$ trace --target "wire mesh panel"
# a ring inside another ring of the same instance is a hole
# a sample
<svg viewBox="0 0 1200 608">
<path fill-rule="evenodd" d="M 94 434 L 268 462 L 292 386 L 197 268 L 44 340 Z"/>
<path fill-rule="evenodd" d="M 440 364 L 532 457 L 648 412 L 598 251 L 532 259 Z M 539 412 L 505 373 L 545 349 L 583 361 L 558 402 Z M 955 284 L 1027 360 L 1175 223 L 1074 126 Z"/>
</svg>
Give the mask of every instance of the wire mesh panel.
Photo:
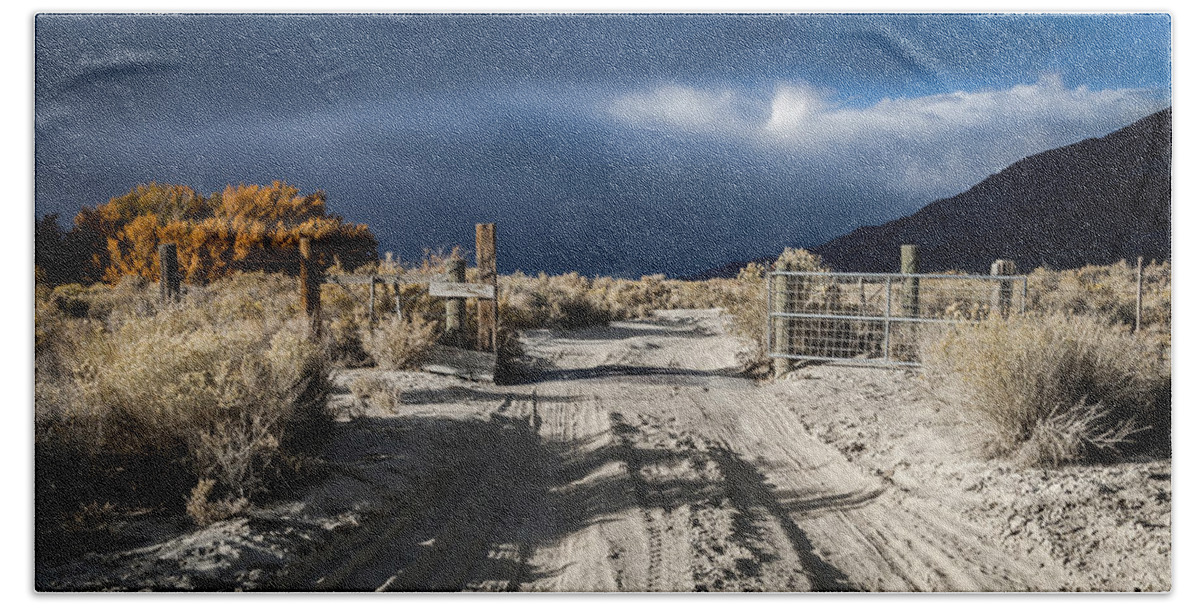
<svg viewBox="0 0 1200 608">
<path fill-rule="evenodd" d="M 768 299 L 767 346 L 771 357 L 814 360 L 841 360 L 890 365 L 918 365 L 917 347 L 923 327 L 929 324 L 979 321 L 993 315 L 1024 312 L 1027 289 L 1025 276 L 1011 276 L 806 272 L 774 271 L 768 274 Z"/>
</svg>

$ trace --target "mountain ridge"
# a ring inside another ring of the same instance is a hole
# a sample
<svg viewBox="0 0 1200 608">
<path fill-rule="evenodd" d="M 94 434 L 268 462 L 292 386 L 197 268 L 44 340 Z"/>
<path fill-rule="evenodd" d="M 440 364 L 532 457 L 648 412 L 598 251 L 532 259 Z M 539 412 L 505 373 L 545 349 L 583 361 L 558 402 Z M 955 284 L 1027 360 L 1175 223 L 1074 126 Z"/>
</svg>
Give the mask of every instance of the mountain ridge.
<svg viewBox="0 0 1200 608">
<path fill-rule="evenodd" d="M 1171 245 L 1170 175 L 1172 109 L 1168 107 L 1108 134 L 1027 156 L 954 196 L 935 200 L 912 214 L 877 226 L 862 226 L 811 249 L 838 271 L 897 272 L 901 243 L 920 246 L 922 271 L 957 270 L 986 272 L 994 258 L 1014 259 L 1022 273 L 1039 266 L 1069 268 L 1092 264 L 1106 264 L 1139 256 L 1159 260 L 1170 259 Z M 730 263 L 690 278 L 734 276 L 744 263 Z M 750 261 L 772 261 L 769 256 Z"/>
</svg>

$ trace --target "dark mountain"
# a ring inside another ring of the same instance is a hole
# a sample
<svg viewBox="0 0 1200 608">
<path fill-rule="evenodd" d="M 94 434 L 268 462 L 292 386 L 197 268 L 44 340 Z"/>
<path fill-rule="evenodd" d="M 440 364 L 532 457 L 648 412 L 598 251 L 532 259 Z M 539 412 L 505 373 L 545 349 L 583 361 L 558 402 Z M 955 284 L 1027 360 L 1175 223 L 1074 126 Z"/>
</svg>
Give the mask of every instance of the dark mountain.
<svg viewBox="0 0 1200 608">
<path fill-rule="evenodd" d="M 1171 111 L 1170 107 L 1112 133 L 1027 157 L 958 195 L 933 202 L 912 215 L 878 226 L 862 227 L 813 249 L 835 268 L 843 271 L 894 272 L 898 270 L 900 244 L 920 245 L 922 271 L 953 269 L 986 272 L 995 258 L 1014 259 L 1022 272 L 1041 266 L 1067 268 L 1114 262 L 1123 258 L 1170 259 L 1171 244 Z"/>
</svg>

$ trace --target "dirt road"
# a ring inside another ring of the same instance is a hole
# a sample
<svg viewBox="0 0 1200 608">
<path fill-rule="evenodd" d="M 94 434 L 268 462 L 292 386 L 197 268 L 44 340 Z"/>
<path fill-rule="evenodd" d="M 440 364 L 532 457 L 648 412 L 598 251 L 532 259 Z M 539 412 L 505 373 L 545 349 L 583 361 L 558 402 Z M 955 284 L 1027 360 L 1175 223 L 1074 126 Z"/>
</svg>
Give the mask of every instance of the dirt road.
<svg viewBox="0 0 1200 608">
<path fill-rule="evenodd" d="M 526 349 L 541 366 L 534 382 L 513 387 L 481 387 L 445 379 L 442 386 L 425 386 L 416 375 L 396 374 L 400 414 L 358 417 L 329 454 L 343 476 L 341 494 L 381 497 L 361 522 L 317 552 L 288 566 L 270 587 L 296 589 L 605 591 L 1009 590 L 1058 588 L 1056 570 L 1034 553 L 1017 560 L 937 501 L 899 488 L 890 474 L 865 470 L 832 445 L 815 438 L 781 402 L 777 387 L 734 376 L 738 343 L 724 333 L 715 311 L 663 313 L 652 320 L 570 332 L 534 331 L 526 336 Z M 347 372 L 344 381 L 377 371 Z"/>
<path fill-rule="evenodd" d="M 493 386 L 419 372 L 339 371 L 331 404 L 347 414 L 322 449 L 322 479 L 293 499 L 200 530 L 144 533 L 155 541 L 124 553 L 97 555 L 46 573 L 47 588 L 110 589 L 657 591 L 1165 590 L 1171 587 L 1170 458 L 1087 468 L 1023 471 L 970 455 L 959 408 L 938 406 L 911 371 L 820 366 L 801 369 L 784 381 L 758 382 L 734 375 L 741 343 L 724 332 L 716 311 L 674 311 L 646 320 L 576 331 L 532 331 L 523 339 L 536 371 L 525 385 Z M 392 398 L 357 398 L 350 389 L 364 380 L 382 381 Z"/>
</svg>

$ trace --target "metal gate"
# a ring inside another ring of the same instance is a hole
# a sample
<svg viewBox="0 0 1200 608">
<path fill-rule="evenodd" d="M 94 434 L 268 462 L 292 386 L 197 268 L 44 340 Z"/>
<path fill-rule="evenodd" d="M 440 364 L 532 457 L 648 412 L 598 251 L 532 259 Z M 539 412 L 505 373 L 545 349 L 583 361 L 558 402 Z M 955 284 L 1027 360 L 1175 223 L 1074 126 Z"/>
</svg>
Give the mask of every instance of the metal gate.
<svg viewBox="0 0 1200 608">
<path fill-rule="evenodd" d="M 1027 278 L 1022 275 L 976 275 L 805 272 L 774 270 L 767 274 L 767 296 L 768 310 L 766 332 L 767 351 L 770 357 L 799 360 L 846 361 L 862 364 L 909 366 L 919 366 L 918 346 L 922 328 L 932 324 L 978 322 L 993 314 L 1024 313 L 1027 294 Z"/>
</svg>

